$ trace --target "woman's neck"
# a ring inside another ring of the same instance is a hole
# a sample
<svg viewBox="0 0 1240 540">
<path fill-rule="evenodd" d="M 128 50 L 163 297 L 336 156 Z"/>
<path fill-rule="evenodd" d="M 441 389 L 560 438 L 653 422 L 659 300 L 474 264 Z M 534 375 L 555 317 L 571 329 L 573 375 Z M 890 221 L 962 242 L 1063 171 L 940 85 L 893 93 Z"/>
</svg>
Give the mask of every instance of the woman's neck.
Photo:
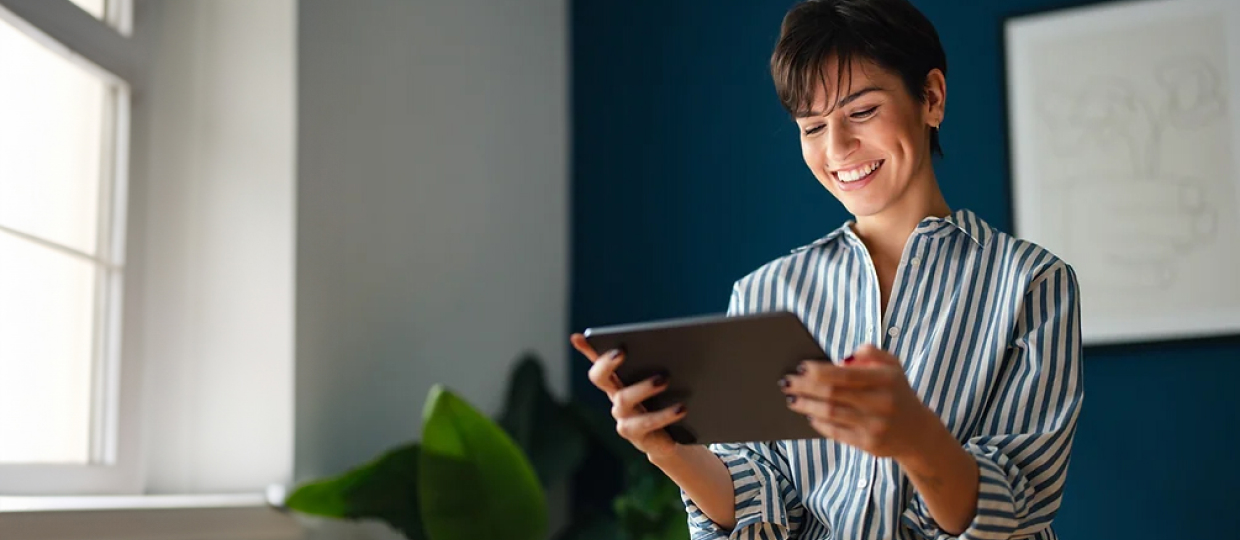
<svg viewBox="0 0 1240 540">
<path fill-rule="evenodd" d="M 901 198 L 877 214 L 865 216 L 857 216 L 854 231 L 870 250 L 872 258 L 879 259 L 885 262 L 891 261 L 898 262 L 909 237 L 921 221 L 928 217 L 947 217 L 951 211 L 939 188 L 932 172 L 928 178 L 910 185 Z"/>
</svg>

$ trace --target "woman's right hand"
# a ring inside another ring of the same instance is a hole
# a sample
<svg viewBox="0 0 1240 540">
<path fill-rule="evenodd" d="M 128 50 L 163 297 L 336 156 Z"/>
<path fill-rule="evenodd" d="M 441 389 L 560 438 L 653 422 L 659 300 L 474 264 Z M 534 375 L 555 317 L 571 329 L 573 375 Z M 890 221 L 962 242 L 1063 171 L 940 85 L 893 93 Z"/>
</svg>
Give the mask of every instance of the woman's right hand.
<svg viewBox="0 0 1240 540">
<path fill-rule="evenodd" d="M 643 401 L 664 391 L 667 387 L 667 380 L 658 381 L 658 376 L 624 387 L 615 374 L 616 367 L 624 361 L 624 354 L 615 350 L 599 356 L 581 334 L 572 334 L 571 341 L 572 345 L 593 363 L 588 376 L 593 384 L 607 394 L 612 404 L 611 412 L 616 421 L 616 431 L 632 444 L 684 491 L 710 519 L 727 531 L 736 527 L 734 487 L 729 470 L 722 460 L 703 445 L 679 445 L 662 428 L 681 420 L 685 415 L 683 404 L 670 406 L 655 412 L 646 412 L 641 405 Z"/>
<path fill-rule="evenodd" d="M 640 403 L 666 390 L 667 386 L 666 376 L 657 376 L 625 387 L 614 372 L 624 359 L 623 351 L 612 350 L 600 355 L 590 345 L 582 334 L 573 334 L 570 339 L 573 346 L 593 363 L 589 373 L 589 379 L 596 387 L 605 392 L 612 404 L 611 413 L 616 422 L 616 432 L 653 461 L 672 454 L 679 446 L 662 428 L 684 419 L 686 412 L 683 404 L 675 405 L 653 412 L 646 411 Z"/>
</svg>

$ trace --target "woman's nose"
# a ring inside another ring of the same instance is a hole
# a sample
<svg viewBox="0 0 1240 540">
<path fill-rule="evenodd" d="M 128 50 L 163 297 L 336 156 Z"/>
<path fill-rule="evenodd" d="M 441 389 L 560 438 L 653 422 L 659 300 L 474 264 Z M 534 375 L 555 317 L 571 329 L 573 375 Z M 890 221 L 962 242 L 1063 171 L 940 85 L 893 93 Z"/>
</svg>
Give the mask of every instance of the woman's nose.
<svg viewBox="0 0 1240 540">
<path fill-rule="evenodd" d="M 847 122 L 830 128 L 827 133 L 826 148 L 826 155 L 829 163 L 845 163 L 850 155 L 855 151 L 858 146 L 858 141 Z"/>
</svg>

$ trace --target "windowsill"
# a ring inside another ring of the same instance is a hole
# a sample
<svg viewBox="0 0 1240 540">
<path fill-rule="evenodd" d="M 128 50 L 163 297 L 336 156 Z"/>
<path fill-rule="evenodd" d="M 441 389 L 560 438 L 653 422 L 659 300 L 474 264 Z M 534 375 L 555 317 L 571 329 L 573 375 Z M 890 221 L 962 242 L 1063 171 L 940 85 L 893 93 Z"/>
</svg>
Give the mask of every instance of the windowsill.
<svg viewBox="0 0 1240 540">
<path fill-rule="evenodd" d="M 135 510 L 186 509 L 266 507 L 267 501 L 263 494 L 211 494 L 209 495 L 159 495 L 111 496 L 0 496 L 0 513 L 19 512 L 94 511 L 107 510 Z"/>
<path fill-rule="evenodd" d="M 226 540 L 270 540 L 297 539 L 302 536 L 302 530 L 291 516 L 271 507 L 265 494 L 117 496 L 12 497 L 0 495 L 0 537 L 6 540 L 81 539 L 86 540 L 124 539 L 161 540 L 165 539 L 208 538 Z"/>
</svg>

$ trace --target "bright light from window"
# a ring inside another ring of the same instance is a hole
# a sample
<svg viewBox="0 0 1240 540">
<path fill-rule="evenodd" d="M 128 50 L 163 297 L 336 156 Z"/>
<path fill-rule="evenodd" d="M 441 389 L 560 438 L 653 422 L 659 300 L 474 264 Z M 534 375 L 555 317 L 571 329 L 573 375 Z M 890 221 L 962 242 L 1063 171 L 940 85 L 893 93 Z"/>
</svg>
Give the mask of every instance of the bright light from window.
<svg viewBox="0 0 1240 540">
<path fill-rule="evenodd" d="M 0 212 L 0 224 L 93 255 L 96 248 L 101 160 L 103 147 L 103 114 L 107 92 L 105 83 L 7 24 L 0 22 L 0 105 L 4 121 L 0 123 Z"/>
<path fill-rule="evenodd" d="M 110 141 L 104 133 L 111 91 L 107 83 L 35 41 L 8 24 L 0 20 L 0 151 L 0 463 L 87 463 L 92 459 L 93 378 L 102 326 L 98 314 L 105 312 L 100 288 L 109 272 L 106 257 L 99 253 L 107 227 L 101 227 L 102 183 L 111 177 L 103 173 Z"/>
<path fill-rule="evenodd" d="M 106 0 L 70 0 L 75 4 L 98 19 L 104 19 L 106 14 Z"/>
<path fill-rule="evenodd" d="M 89 462 L 92 348 L 94 319 L 95 265 L 17 237 L 0 233 L 0 377 L 0 462 L 24 463 L 41 462 Z"/>
</svg>

